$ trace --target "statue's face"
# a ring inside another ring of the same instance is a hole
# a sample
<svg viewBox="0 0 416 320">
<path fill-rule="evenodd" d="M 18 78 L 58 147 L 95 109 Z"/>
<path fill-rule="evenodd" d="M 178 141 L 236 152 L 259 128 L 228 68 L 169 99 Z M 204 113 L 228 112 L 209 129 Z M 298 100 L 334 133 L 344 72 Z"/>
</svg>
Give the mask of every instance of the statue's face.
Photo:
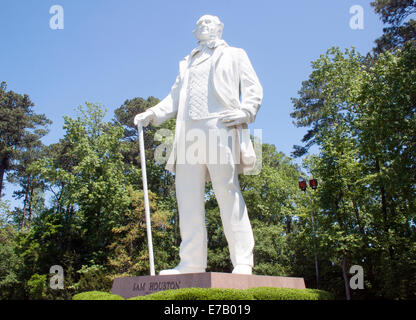
<svg viewBox="0 0 416 320">
<path fill-rule="evenodd" d="M 215 17 L 208 15 L 204 15 L 206 16 L 202 16 L 197 22 L 195 31 L 194 32 L 195 35 L 198 40 L 206 40 L 215 39 L 219 37 L 219 29 L 220 27 L 218 23 L 215 18 Z"/>
</svg>

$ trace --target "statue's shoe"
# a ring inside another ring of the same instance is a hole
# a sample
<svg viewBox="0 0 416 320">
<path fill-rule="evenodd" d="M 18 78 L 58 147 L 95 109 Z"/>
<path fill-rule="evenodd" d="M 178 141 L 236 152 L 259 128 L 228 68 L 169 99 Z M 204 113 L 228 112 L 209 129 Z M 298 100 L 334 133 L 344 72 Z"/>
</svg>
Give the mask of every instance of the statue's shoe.
<svg viewBox="0 0 416 320">
<path fill-rule="evenodd" d="M 248 265 L 236 265 L 232 272 L 234 274 L 242 274 L 251 275 L 252 273 L 252 267 Z"/>
<path fill-rule="evenodd" d="M 177 266 L 176 268 L 163 270 L 159 272 L 159 275 L 173 275 L 189 273 L 201 273 L 205 272 L 205 269 L 201 268 L 183 267 Z"/>
</svg>

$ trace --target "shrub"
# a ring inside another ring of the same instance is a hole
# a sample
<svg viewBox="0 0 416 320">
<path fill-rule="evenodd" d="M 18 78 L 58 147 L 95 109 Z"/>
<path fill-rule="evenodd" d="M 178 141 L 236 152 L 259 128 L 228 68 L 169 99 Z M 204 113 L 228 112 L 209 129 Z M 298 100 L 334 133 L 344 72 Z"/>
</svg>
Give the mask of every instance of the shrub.
<svg viewBox="0 0 416 320">
<path fill-rule="evenodd" d="M 73 296 L 72 300 L 124 300 L 124 298 L 120 296 L 106 292 L 96 291 L 87 291 L 89 292 L 85 292 L 77 294 Z"/>
<path fill-rule="evenodd" d="M 103 266 L 93 264 L 95 265 L 87 266 L 83 265 L 81 269 L 76 272 L 80 274 L 80 278 L 78 282 L 75 287 L 78 292 L 93 291 L 99 291 L 106 292 L 111 290 L 112 282 L 111 278 L 106 274 Z"/>
<path fill-rule="evenodd" d="M 318 295 L 319 296 L 318 300 L 334 300 L 334 295 L 331 293 L 327 291 L 316 289 L 306 289 Z"/>
<path fill-rule="evenodd" d="M 128 300 L 254 300 L 253 295 L 248 292 L 244 290 L 232 289 L 206 288 L 184 288 L 180 289 L 170 290 L 163 291 L 148 295 L 131 298 Z"/>
<path fill-rule="evenodd" d="M 331 300 L 333 299 L 330 293 L 325 291 L 313 289 L 305 289 L 285 288 L 263 287 L 258 287 L 245 290 L 254 296 L 255 300 Z"/>
<path fill-rule="evenodd" d="M 244 290 L 232 289 L 206 288 L 186 288 L 162 291 L 144 296 L 138 296 L 127 300 L 332 300 L 333 296 L 328 292 L 321 290 L 309 289 L 276 288 L 268 287 L 258 287 Z M 107 292 L 91 291 L 78 294 L 73 297 L 73 300 L 123 300 L 123 298 L 117 295 L 111 294 Z"/>
<path fill-rule="evenodd" d="M 32 275 L 28 282 L 29 292 L 30 299 L 37 300 L 44 299 L 46 296 L 46 289 L 47 289 L 46 285 L 47 275 L 43 275 L 35 274 L 33 275 Z"/>
</svg>

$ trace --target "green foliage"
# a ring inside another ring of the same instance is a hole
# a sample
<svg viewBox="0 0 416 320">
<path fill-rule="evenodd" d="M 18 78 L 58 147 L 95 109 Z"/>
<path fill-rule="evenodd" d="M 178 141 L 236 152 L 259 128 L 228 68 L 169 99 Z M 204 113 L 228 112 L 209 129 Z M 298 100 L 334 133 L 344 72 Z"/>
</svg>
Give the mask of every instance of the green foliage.
<svg viewBox="0 0 416 320">
<path fill-rule="evenodd" d="M 125 300 L 122 297 L 117 295 L 111 294 L 107 292 L 93 291 L 89 291 L 91 292 L 84 292 L 77 294 L 73 296 L 72 300 Z"/>
<path fill-rule="evenodd" d="M 122 147 L 119 142 L 123 135 L 123 128 L 102 121 L 106 111 L 100 106 L 86 102 L 86 108 L 79 107 L 79 115 L 75 120 L 66 116 L 64 128 L 67 134 L 61 144 L 53 149 L 59 152 L 51 152 L 49 157 L 40 160 L 32 166 L 32 170 L 37 172 L 54 188 L 56 210 L 61 213 L 63 218 L 60 229 L 66 238 L 83 241 L 82 251 L 90 253 L 85 262 L 93 260 L 99 263 L 104 263 L 106 259 L 105 247 L 110 243 L 112 235 L 111 231 L 122 219 L 122 215 L 129 203 L 123 162 Z M 65 228 L 69 224 L 69 228 Z"/>
<path fill-rule="evenodd" d="M 88 266 L 84 265 L 81 269 L 76 272 L 80 274 L 80 278 L 78 282 L 75 286 L 76 290 L 81 292 L 93 290 L 98 291 L 107 291 L 111 290 L 112 283 L 112 279 L 108 275 L 105 270 L 103 266 L 99 265 L 94 265 Z"/>
<path fill-rule="evenodd" d="M 181 288 L 183 289 L 168 290 L 155 293 L 144 296 L 141 296 L 129 299 L 130 300 L 253 300 L 253 296 L 249 293 L 243 290 L 233 289 L 203 288 Z"/>
<path fill-rule="evenodd" d="M 138 192 L 129 187 L 128 192 L 131 200 L 129 206 L 125 211 L 120 225 L 112 229 L 115 239 L 108 247 L 111 253 L 108 262 L 114 277 L 118 276 L 137 275 L 149 274 L 149 264 L 145 214 L 144 203 L 144 195 L 142 191 Z M 168 262 L 169 253 L 172 251 L 169 245 L 169 232 L 171 228 L 169 220 L 170 213 L 166 210 L 162 210 L 156 205 L 157 199 L 155 193 L 149 192 L 149 204 L 151 212 L 152 236 L 153 240 L 156 265 L 158 269 L 169 267 Z"/>
<path fill-rule="evenodd" d="M 14 287 L 18 284 L 19 280 L 19 271 L 23 266 L 23 259 L 17 254 L 16 249 L 15 236 L 16 238 L 16 232 L 10 225 L 6 225 L 0 220 L 0 300 L 8 298 L 8 293 L 12 291 Z"/>
<path fill-rule="evenodd" d="M 312 289 L 306 289 L 284 288 L 260 287 L 252 288 L 245 290 L 249 293 L 252 294 L 255 300 L 333 300 L 333 296 L 328 292 L 322 290 Z"/>
<path fill-rule="evenodd" d="M 29 279 L 28 284 L 30 296 L 30 299 L 35 300 L 40 300 L 45 298 L 46 296 L 46 283 L 47 275 L 43 275 L 35 274 Z"/>
<path fill-rule="evenodd" d="M 11 214 L 10 203 L 9 201 L 4 201 L 0 199 L 0 226 L 3 227 L 3 225 L 7 224 Z"/>
<path fill-rule="evenodd" d="M 244 290 L 236 289 L 204 288 L 185 288 L 173 290 L 167 290 L 143 296 L 138 296 L 127 300 L 333 300 L 333 296 L 329 293 L 323 290 L 309 289 L 278 288 L 266 287 L 258 287 Z M 123 300 L 122 297 L 105 292 L 90 291 L 78 294 L 73 297 L 73 300 Z"/>
<path fill-rule="evenodd" d="M 414 253 L 416 236 L 414 225 L 415 199 L 414 178 L 416 155 L 414 136 L 416 122 L 414 102 L 416 97 L 415 67 L 416 51 L 414 46 L 406 45 L 394 53 L 386 52 L 370 63 L 353 49 L 342 52 L 337 48 L 332 48 L 312 64 L 314 68 L 308 81 L 304 82 L 298 99 L 294 99 L 295 111 L 291 114 L 297 121 L 298 126 L 311 126 L 312 130 L 304 138 L 304 142 L 315 143 L 320 147 L 320 155 L 304 158 L 304 165 L 314 177 L 320 181 L 320 186 L 313 197 L 318 214 L 317 221 L 320 259 L 328 262 L 324 266 L 330 280 L 334 283 L 327 264 L 337 265 L 342 273 L 348 299 L 350 294 L 369 295 L 376 294 L 381 297 L 414 297 L 415 277 L 411 276 L 416 266 L 410 258 Z M 348 266 L 354 264 L 363 265 L 369 290 L 351 293 L 348 284 Z"/>
<path fill-rule="evenodd" d="M 281 224 L 276 225 L 274 224 L 266 225 L 257 221 L 253 221 L 253 230 L 256 246 L 256 262 L 254 269 L 255 274 L 264 275 L 276 275 L 285 276 L 291 274 L 292 270 L 290 266 L 291 263 L 290 258 L 290 249 L 287 244 L 286 236 L 284 235 L 283 225 Z"/>
<path fill-rule="evenodd" d="M 383 22 L 388 25 L 388 26 L 383 29 L 383 35 L 375 41 L 377 46 L 374 50 L 377 54 L 389 50 L 393 50 L 406 44 L 415 44 L 416 40 L 416 21 L 413 19 L 406 19 L 416 13 L 416 3 L 412 0 L 376 0 L 371 3 L 375 10 L 375 12 L 379 14 Z"/>
<path fill-rule="evenodd" d="M 22 160 L 22 155 L 42 145 L 40 140 L 47 132 L 47 126 L 52 122 L 43 114 L 35 114 L 33 110 L 34 105 L 27 94 L 23 95 L 11 91 L 7 91 L 7 86 L 5 82 L 1 82 L 0 87 L 0 197 L 1 197 L 4 175 L 8 171 L 15 169 L 15 161 Z"/>
</svg>

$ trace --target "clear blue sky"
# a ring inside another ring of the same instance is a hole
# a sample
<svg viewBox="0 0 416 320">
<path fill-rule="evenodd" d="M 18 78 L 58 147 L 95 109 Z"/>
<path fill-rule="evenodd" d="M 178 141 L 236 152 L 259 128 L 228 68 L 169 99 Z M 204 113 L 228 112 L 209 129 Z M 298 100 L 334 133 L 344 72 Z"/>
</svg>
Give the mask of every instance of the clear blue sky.
<svg viewBox="0 0 416 320">
<path fill-rule="evenodd" d="M 196 42 L 192 33 L 196 20 L 203 14 L 218 15 L 225 25 L 223 36 L 229 45 L 244 48 L 248 54 L 264 89 L 264 100 L 255 123 L 250 127 L 263 129 L 263 142 L 276 145 L 277 149 L 289 155 L 294 144 L 299 144 L 306 128 L 295 128 L 289 115 L 292 110 L 291 97 L 296 97 L 302 81 L 307 79 L 311 71 L 311 63 L 332 46 L 344 48 L 355 46 L 360 53 L 367 53 L 374 45 L 374 40 L 381 35 L 383 26 L 367 0 L 302 0 L 294 1 L 260 0 L 255 1 L 235 0 L 154 0 L 150 1 L 138 0 L 30 0 L 24 1 L 0 0 L 0 28 L 1 32 L 0 69 L 0 81 L 6 81 L 9 90 L 28 94 L 35 104 L 35 113 L 44 113 L 53 121 L 49 135 L 42 140 L 47 144 L 57 142 L 63 135 L 63 115 L 73 116 L 75 108 L 86 101 L 101 103 L 109 110 L 107 120 L 112 119 L 113 111 L 129 98 L 154 96 L 163 99 L 168 93 L 178 71 L 178 62 L 195 47 Z M 50 7 L 57 4 L 64 8 L 64 30 L 53 30 L 49 28 Z M 364 9 L 364 30 L 351 30 L 349 23 L 351 16 L 349 10 L 352 5 L 361 5 Z"/>
</svg>

